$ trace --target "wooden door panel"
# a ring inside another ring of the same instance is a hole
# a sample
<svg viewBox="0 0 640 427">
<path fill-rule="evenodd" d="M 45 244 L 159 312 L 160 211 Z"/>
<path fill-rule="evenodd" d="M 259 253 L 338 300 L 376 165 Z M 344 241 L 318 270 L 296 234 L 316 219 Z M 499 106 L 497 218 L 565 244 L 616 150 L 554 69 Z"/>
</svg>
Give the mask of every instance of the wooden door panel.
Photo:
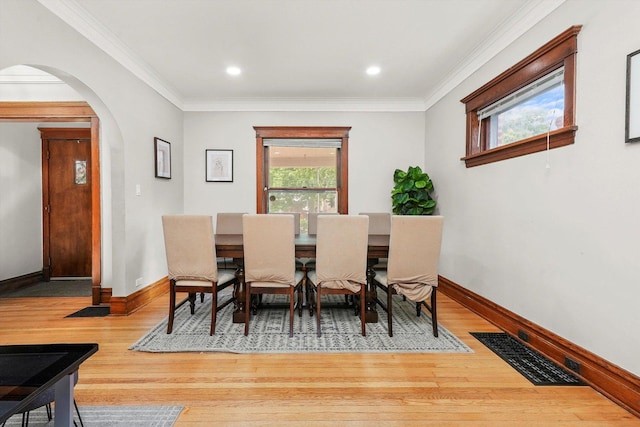
<svg viewBox="0 0 640 427">
<path fill-rule="evenodd" d="M 90 139 L 58 139 L 48 138 L 45 143 L 48 154 L 48 186 L 49 258 L 50 262 L 49 267 L 50 277 L 91 277 L 92 246 L 91 197 L 91 150 Z M 82 136 L 86 129 L 79 129 Z"/>
</svg>

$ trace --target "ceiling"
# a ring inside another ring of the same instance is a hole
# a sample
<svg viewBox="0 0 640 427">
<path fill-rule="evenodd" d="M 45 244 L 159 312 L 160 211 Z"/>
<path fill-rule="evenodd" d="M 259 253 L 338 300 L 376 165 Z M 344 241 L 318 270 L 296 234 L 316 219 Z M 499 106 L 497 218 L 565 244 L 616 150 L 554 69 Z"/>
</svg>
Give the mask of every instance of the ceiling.
<svg viewBox="0 0 640 427">
<path fill-rule="evenodd" d="M 479 67 L 566 0 L 102 0 L 37 0 L 181 109 L 187 111 L 248 110 L 343 111 L 424 111 Z M 370 76 L 364 72 L 371 64 L 381 67 L 380 75 Z M 225 68 L 237 65 L 243 72 L 237 76 L 226 75 Z"/>
</svg>

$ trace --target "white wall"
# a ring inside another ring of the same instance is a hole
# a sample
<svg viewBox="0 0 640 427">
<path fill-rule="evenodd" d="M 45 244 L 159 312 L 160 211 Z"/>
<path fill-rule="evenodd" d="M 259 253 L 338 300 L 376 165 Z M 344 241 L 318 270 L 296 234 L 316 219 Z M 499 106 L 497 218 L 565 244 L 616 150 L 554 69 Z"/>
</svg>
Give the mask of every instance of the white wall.
<svg viewBox="0 0 640 427">
<path fill-rule="evenodd" d="M 67 83 L 85 99 L 97 113 L 101 121 L 101 171 L 103 266 L 103 286 L 112 288 L 114 296 L 126 296 L 135 291 L 135 279 L 142 278 L 145 286 L 167 275 L 159 212 L 183 212 L 183 177 L 182 162 L 183 116 L 181 111 L 162 97 L 34 0 L 3 0 L 0 18 L 2 33 L 0 40 L 0 69 L 15 65 L 29 65 L 46 71 Z M 154 178 L 153 139 L 155 135 L 171 142 L 173 158 L 173 180 L 162 180 Z M 135 184 L 141 184 L 142 196 L 135 196 Z"/>
<path fill-rule="evenodd" d="M 0 123 L 0 280 L 16 277 L 42 270 L 42 206 L 41 149 L 40 135 L 36 125 L 27 123 Z"/>
<path fill-rule="evenodd" d="M 391 191 L 393 187 L 393 173 L 396 168 L 406 169 L 410 165 L 423 166 L 424 150 L 424 113 L 232 113 L 185 113 L 185 212 L 215 215 L 219 212 L 256 212 L 256 138 L 253 126 L 351 126 L 349 142 L 349 212 L 353 214 L 378 211 L 391 212 Z M 205 182 L 205 149 L 234 149 L 234 183 Z"/>
<path fill-rule="evenodd" d="M 441 267 L 442 275 L 635 374 L 640 375 L 640 349 L 638 303 L 640 299 L 640 226 L 640 192 L 635 188 L 640 179 L 640 144 L 624 144 L 626 55 L 640 48 L 640 32 L 636 29 L 640 18 L 640 1 L 568 0 L 564 5 L 478 71 L 426 113 L 426 164 L 438 186 L 440 211 L 446 218 Z M 572 25 L 584 25 L 578 37 L 577 78 L 577 123 L 579 127 L 574 145 L 550 150 L 550 168 L 546 170 L 546 152 L 467 169 L 460 159 L 465 153 L 465 112 L 461 99 Z"/>
<path fill-rule="evenodd" d="M 91 104 L 101 118 L 102 203 L 103 211 L 104 286 L 112 287 L 115 297 L 135 292 L 135 278 L 142 277 L 145 285 L 166 275 L 159 214 L 183 212 L 215 214 L 222 211 L 255 211 L 255 136 L 252 125 L 352 126 L 350 142 L 350 212 L 389 210 L 392 170 L 423 162 L 437 187 L 439 211 L 446 217 L 441 269 L 444 276 L 640 376 L 640 340 L 635 332 L 640 329 L 637 302 L 640 298 L 639 228 L 640 194 L 634 187 L 640 180 L 640 144 L 624 144 L 625 55 L 640 48 L 640 33 L 636 29 L 640 14 L 639 1 L 569 0 L 424 114 L 410 113 L 192 113 L 184 114 L 33 0 L 3 0 L 0 16 L 0 68 L 28 63 L 62 78 Z M 573 24 L 584 24 L 578 43 L 577 122 L 580 128 L 574 145 L 550 151 L 551 169 L 545 169 L 546 155 L 541 153 L 468 169 L 460 159 L 464 154 L 464 108 L 459 100 Z M 235 170 L 233 183 L 205 183 L 204 152 L 207 148 L 234 149 Z M 173 180 L 160 180 L 153 177 L 153 136 L 172 142 Z M 135 184 L 141 184 L 142 196 L 135 196 Z"/>
</svg>

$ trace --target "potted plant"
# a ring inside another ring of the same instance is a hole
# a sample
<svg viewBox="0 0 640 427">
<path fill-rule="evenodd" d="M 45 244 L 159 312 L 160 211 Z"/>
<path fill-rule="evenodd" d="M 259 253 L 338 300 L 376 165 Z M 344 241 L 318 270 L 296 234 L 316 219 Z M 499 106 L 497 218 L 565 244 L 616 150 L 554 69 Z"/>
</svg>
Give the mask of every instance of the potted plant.
<svg viewBox="0 0 640 427">
<path fill-rule="evenodd" d="M 435 211 L 436 202 L 431 195 L 434 190 L 433 184 L 428 174 L 422 171 L 421 167 L 417 166 L 415 167 L 409 167 L 407 171 L 396 169 L 394 173 L 394 187 L 391 193 L 392 201 L 393 214 L 400 215 L 430 215 Z"/>
</svg>

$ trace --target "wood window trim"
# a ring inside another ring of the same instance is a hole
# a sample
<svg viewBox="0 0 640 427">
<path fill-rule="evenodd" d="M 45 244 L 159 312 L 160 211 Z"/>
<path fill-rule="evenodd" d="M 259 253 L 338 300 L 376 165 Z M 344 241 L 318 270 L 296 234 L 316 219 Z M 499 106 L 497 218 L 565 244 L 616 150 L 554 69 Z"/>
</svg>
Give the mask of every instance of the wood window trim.
<svg viewBox="0 0 640 427">
<path fill-rule="evenodd" d="M 575 85 L 577 38 L 582 26 L 578 25 L 569 28 L 524 59 L 460 101 L 465 104 L 466 116 L 466 155 L 460 159 L 465 161 L 466 167 L 472 167 L 572 144 L 575 140 L 575 134 L 578 128 L 575 124 Z M 497 101 L 555 70 L 564 66 L 564 87 L 565 103 L 563 128 L 550 132 L 548 136 L 543 134 L 491 149 L 486 148 L 486 136 L 480 135 L 477 111 Z"/>
<path fill-rule="evenodd" d="M 266 180 L 264 164 L 264 150 L 263 139 L 268 138 L 321 138 L 334 139 L 338 138 L 342 140 L 342 144 L 338 160 L 340 163 L 340 174 L 338 188 L 338 203 L 339 213 L 344 214 L 348 214 L 348 143 L 350 127 L 312 127 L 290 126 L 253 126 L 256 133 L 256 212 L 261 213 L 266 213 L 267 205 L 264 194 L 264 189 L 267 185 Z"/>
</svg>

